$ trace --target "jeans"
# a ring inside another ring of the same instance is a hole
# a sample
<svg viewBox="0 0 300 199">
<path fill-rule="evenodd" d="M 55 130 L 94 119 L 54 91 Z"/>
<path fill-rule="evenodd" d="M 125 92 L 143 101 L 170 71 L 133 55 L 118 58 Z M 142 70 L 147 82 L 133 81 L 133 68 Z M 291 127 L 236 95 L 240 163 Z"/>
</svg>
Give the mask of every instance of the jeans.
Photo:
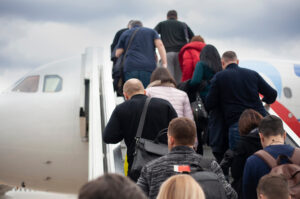
<svg viewBox="0 0 300 199">
<path fill-rule="evenodd" d="M 150 78 L 152 73 L 147 71 L 131 71 L 129 72 L 125 72 L 124 74 L 124 78 L 125 82 L 129 79 L 134 78 L 139 79 L 143 84 L 144 88 L 146 88 L 150 82 Z"/>
<path fill-rule="evenodd" d="M 232 151 L 233 150 L 236 148 L 237 144 L 240 139 L 240 137 L 238 127 L 238 122 L 237 122 L 233 124 L 229 127 L 229 147 Z"/>
</svg>

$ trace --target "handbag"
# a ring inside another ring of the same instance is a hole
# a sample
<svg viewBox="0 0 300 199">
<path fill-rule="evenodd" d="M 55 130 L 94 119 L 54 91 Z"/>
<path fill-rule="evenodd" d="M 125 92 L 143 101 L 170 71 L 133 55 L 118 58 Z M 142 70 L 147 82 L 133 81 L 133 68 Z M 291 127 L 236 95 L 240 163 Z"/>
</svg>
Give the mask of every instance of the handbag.
<svg viewBox="0 0 300 199">
<path fill-rule="evenodd" d="M 140 119 L 138 128 L 137 133 L 135 138 L 136 140 L 135 151 L 133 155 L 134 157 L 133 163 L 130 170 L 130 176 L 138 178 L 140 174 L 142 167 L 152 160 L 162 156 L 168 153 L 168 145 L 159 142 L 159 137 L 167 133 L 167 128 L 162 130 L 159 132 L 154 140 L 150 140 L 142 138 L 141 137 L 145 120 L 146 113 L 148 108 L 148 105 L 151 99 L 152 98 L 147 98 L 144 106 L 142 114 Z"/>
<path fill-rule="evenodd" d="M 196 92 L 196 99 L 195 101 L 191 103 L 191 107 L 193 112 L 194 120 L 199 122 L 202 121 L 206 121 L 208 118 L 208 114 L 206 110 L 205 109 L 204 104 L 200 96 L 199 92 Z"/>
<path fill-rule="evenodd" d="M 123 71 L 126 55 L 131 44 L 133 40 L 133 39 L 137 32 L 140 28 L 137 28 L 133 33 L 130 38 L 128 45 L 123 55 L 120 56 L 117 61 L 114 67 L 113 74 L 113 76 L 116 72 L 120 74 L 118 75 L 114 75 L 119 79 L 115 82 L 117 82 L 116 87 L 116 91 L 118 96 L 123 96 L 123 92 L 124 76 L 124 71 Z"/>
</svg>

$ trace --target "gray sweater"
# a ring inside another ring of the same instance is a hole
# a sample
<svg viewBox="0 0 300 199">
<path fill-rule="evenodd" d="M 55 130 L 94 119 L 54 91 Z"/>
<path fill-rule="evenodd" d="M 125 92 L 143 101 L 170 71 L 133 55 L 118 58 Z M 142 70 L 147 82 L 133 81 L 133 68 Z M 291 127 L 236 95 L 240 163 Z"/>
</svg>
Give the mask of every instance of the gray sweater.
<svg viewBox="0 0 300 199">
<path fill-rule="evenodd" d="M 165 180 L 171 176 L 176 174 L 173 169 L 174 165 L 196 165 L 213 172 L 217 175 L 219 180 L 224 187 L 227 197 L 227 198 L 234 199 L 238 198 L 237 194 L 228 182 L 226 181 L 222 170 L 216 161 L 212 160 L 209 161 L 198 154 L 191 148 L 187 146 L 175 146 L 169 153 L 164 156 L 154 160 L 149 163 L 143 167 L 142 171 L 137 183 L 142 189 L 150 199 L 154 199 L 158 194 L 160 186 Z M 211 162 L 208 165 L 207 162 Z"/>
</svg>

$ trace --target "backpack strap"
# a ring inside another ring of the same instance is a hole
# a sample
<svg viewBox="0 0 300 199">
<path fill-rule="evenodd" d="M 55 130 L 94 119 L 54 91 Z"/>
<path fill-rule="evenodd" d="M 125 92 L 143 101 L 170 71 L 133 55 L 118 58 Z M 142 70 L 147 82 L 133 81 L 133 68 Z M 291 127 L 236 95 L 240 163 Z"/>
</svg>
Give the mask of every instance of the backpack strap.
<svg viewBox="0 0 300 199">
<path fill-rule="evenodd" d="M 260 158 L 267 164 L 268 164 L 269 167 L 272 168 L 278 165 L 277 164 L 277 163 L 274 157 L 264 150 L 261 150 L 257 151 L 254 155 L 258 156 Z"/>
<path fill-rule="evenodd" d="M 291 160 L 293 164 L 300 165 L 300 148 L 295 148 L 292 156 L 290 159 Z"/>
</svg>

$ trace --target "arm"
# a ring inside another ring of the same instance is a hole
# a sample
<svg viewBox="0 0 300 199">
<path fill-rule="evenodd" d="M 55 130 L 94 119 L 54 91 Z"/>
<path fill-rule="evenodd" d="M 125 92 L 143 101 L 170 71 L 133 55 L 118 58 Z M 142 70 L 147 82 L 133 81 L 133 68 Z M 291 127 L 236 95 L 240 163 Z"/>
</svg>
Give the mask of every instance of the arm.
<svg viewBox="0 0 300 199">
<path fill-rule="evenodd" d="M 185 95 L 184 100 L 183 108 L 184 106 L 183 116 L 188 118 L 194 121 L 193 113 L 191 107 L 189 99 L 187 95 Z"/>
<path fill-rule="evenodd" d="M 118 48 L 116 51 L 116 55 L 114 55 L 118 58 L 123 54 L 124 50 L 123 48 Z"/>
<path fill-rule="evenodd" d="M 123 136 L 120 125 L 120 121 L 117 114 L 117 107 L 113 112 L 108 123 L 107 124 L 103 132 L 102 136 L 105 143 L 116 143 L 120 142 L 123 138 Z"/>
<path fill-rule="evenodd" d="M 147 169 L 147 168 L 145 165 L 142 169 L 141 173 L 139 179 L 138 177 L 137 185 L 143 190 L 147 197 L 149 197 L 149 185 L 148 181 L 149 181 L 151 180 L 147 178 L 150 178 L 150 175 L 146 175 L 148 174 Z"/>
<path fill-rule="evenodd" d="M 192 31 L 188 25 L 187 26 L 187 27 L 189 39 L 193 39 L 192 38 L 194 35 L 193 31 Z"/>
<path fill-rule="evenodd" d="M 165 48 L 161 40 L 162 39 L 155 39 L 154 42 L 155 45 L 158 50 L 160 56 L 162 61 L 162 66 L 166 68 L 167 67 L 167 63 L 166 52 Z"/>
<path fill-rule="evenodd" d="M 217 84 L 218 84 L 216 76 L 216 74 L 213 79 L 211 81 L 211 88 L 210 88 L 207 96 L 205 102 L 205 107 L 207 111 L 209 111 L 213 109 L 218 106 L 219 102 L 219 94 L 220 92 Z"/>
<path fill-rule="evenodd" d="M 210 167 L 211 171 L 213 172 L 218 176 L 218 180 L 220 181 L 223 186 L 225 190 L 225 195 L 226 193 L 227 198 L 232 199 L 237 199 L 238 197 L 237 193 L 235 191 L 227 181 L 220 166 L 219 165 L 216 161 L 212 161 Z"/>
<path fill-rule="evenodd" d="M 257 72 L 258 78 L 258 92 L 264 96 L 262 100 L 263 101 L 267 103 L 268 104 L 272 104 L 276 99 L 277 95 L 277 91 L 270 86 Z"/>
<path fill-rule="evenodd" d="M 190 82 L 191 87 L 192 86 L 196 86 L 200 84 L 203 78 L 203 72 L 204 74 L 203 68 L 203 64 L 202 62 L 198 62 L 196 65 L 195 72 L 194 70 L 193 76 Z"/>
</svg>

